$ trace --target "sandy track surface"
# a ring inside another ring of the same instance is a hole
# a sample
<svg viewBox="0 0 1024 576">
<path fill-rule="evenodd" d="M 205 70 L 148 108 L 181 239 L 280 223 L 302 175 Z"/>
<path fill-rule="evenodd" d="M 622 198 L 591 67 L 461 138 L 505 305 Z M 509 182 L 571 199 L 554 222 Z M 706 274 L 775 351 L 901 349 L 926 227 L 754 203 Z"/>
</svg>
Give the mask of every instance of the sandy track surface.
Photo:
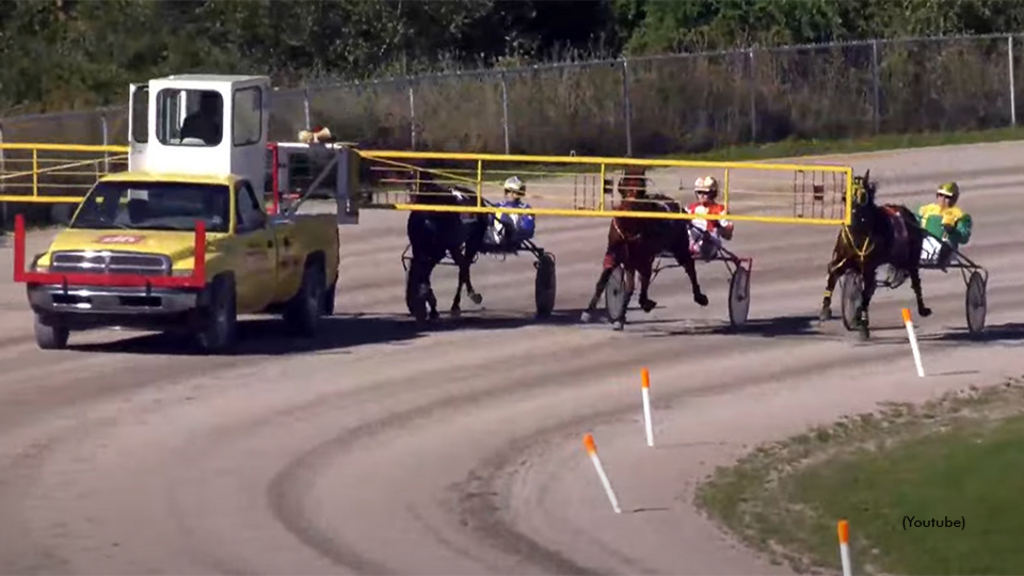
<svg viewBox="0 0 1024 576">
<path fill-rule="evenodd" d="M 691 507 L 693 485 L 716 465 L 728 463 L 752 444 L 873 406 L 879 400 L 920 399 L 950 388 L 1018 374 L 1024 305 L 1020 218 L 1023 144 L 1001 144 L 849 157 L 858 172 L 869 166 L 882 184 L 880 195 L 918 205 L 943 179 L 958 178 L 977 227 L 967 253 L 990 268 L 988 337 L 983 343 L 965 339 L 964 286 L 958 273 L 926 272 L 923 289 L 934 316 L 917 320 L 928 378 L 917 379 L 898 309 L 913 302 L 909 283 L 895 292 L 879 290 L 873 307 L 874 341 L 863 345 L 836 320 L 820 326 L 816 319 L 835 228 L 745 224 L 731 248 L 755 259 L 749 329 L 741 335 L 727 331 L 727 275 L 723 264 L 701 265 L 699 277 L 712 303 L 705 309 L 693 304 L 682 270 L 663 271 L 651 293 L 660 306 L 648 315 L 632 310 L 626 331 L 576 323 L 597 278 L 608 223 L 594 220 L 542 219 L 537 241 L 558 256 L 558 314 L 546 323 L 534 321 L 532 258 L 484 259 L 472 270 L 484 309 L 463 300 L 464 316 L 429 333 L 417 332 L 405 315 L 403 293 L 404 213 L 369 213 L 360 226 L 344 228 L 338 314 L 317 344 L 279 338 L 276 319 L 246 322 L 241 354 L 222 358 L 185 356 L 169 337 L 117 332 L 73 333 L 71 351 L 41 352 L 34 344 L 23 288 L 4 280 L 0 301 L 0 480 L 0 569 L 5 573 L 183 574 L 226 573 L 414 573 L 421 574 L 544 573 L 777 573 L 785 571 L 734 545 Z M 580 442 L 591 431 L 625 511 L 614 515 Z M 639 368 L 651 369 L 657 448 L 646 448 L 640 416 Z M 446 310 L 455 287 L 452 269 L 435 274 L 435 289 Z M 10 249 L 3 250 L 0 265 L 10 271 Z M 48 235 L 38 234 L 31 245 L 44 246 Z"/>
</svg>

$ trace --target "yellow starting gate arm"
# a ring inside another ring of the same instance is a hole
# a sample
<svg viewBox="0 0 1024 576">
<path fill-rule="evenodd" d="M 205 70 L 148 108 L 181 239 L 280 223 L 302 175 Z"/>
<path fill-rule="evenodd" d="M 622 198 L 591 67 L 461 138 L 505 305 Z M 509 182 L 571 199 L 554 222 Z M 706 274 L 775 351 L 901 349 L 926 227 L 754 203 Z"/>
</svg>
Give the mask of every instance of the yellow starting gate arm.
<svg viewBox="0 0 1024 576">
<path fill-rule="evenodd" d="M 570 156 L 542 156 L 367 150 L 359 150 L 359 172 L 355 195 L 359 208 L 468 213 L 493 213 L 499 209 L 486 204 L 503 200 L 503 183 L 509 176 L 518 176 L 526 185 L 525 201 L 531 208 L 500 208 L 500 212 L 554 216 L 607 218 L 620 216 L 662 219 L 722 219 L 774 223 L 830 225 L 850 224 L 852 167 L 826 164 L 798 164 L 767 162 L 725 162 Z M 718 201 L 728 206 L 726 216 L 679 213 L 623 211 L 615 209 L 621 199 L 618 183 L 627 167 L 644 167 L 648 194 L 658 193 L 675 198 L 683 209 L 696 200 L 693 191 L 695 179 L 709 175 L 718 179 L 720 191 Z M 421 184 L 429 178 L 446 189 L 454 187 L 476 198 L 476 207 L 424 203 L 427 193 Z M 412 191 L 419 190 L 420 203 L 412 203 Z"/>
<path fill-rule="evenodd" d="M 62 144 L 22 143 L 0 143 L 0 202 L 55 203 L 78 203 L 100 177 L 111 172 L 119 172 L 127 169 L 128 146 L 105 146 Z"/>
</svg>

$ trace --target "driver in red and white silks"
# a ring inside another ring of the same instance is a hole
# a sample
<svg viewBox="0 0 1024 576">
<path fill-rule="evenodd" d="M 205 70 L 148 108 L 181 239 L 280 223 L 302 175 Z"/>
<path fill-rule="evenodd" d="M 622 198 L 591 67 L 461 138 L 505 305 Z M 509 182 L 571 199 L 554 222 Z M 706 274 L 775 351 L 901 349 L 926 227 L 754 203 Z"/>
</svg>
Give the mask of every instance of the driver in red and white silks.
<svg viewBox="0 0 1024 576">
<path fill-rule="evenodd" d="M 715 220 L 695 219 L 691 221 L 690 234 L 690 250 L 693 255 L 704 259 L 708 259 L 716 257 L 721 247 L 721 239 L 731 240 L 735 225 L 727 219 Z M 726 215 L 726 207 L 716 202 L 719 190 L 717 181 L 712 175 L 696 179 L 694 184 L 697 201 L 687 206 L 686 211 L 691 214 L 703 214 Z"/>
</svg>

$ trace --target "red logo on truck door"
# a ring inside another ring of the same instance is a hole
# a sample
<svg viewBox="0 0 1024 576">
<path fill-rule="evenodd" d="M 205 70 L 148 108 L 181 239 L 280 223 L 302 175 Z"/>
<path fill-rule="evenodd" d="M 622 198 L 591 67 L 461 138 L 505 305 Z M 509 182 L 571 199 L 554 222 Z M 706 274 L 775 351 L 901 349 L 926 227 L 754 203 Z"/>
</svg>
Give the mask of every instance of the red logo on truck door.
<svg viewBox="0 0 1024 576">
<path fill-rule="evenodd" d="M 103 244 L 135 244 L 142 241 L 146 237 L 139 235 L 105 235 L 97 238 L 96 242 Z"/>
</svg>

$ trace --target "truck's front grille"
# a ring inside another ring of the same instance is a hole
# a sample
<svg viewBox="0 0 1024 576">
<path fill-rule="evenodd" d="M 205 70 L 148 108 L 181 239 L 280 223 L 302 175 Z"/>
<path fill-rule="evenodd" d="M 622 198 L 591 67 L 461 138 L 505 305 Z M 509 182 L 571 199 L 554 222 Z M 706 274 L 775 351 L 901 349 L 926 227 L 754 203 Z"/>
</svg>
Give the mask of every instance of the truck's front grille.
<svg viewBox="0 0 1024 576">
<path fill-rule="evenodd" d="M 167 256 L 156 254 L 118 252 L 106 252 L 62 251 L 53 253 L 51 264 L 51 270 L 55 272 L 128 274 L 152 276 L 165 276 L 170 274 L 171 262 Z"/>
</svg>

